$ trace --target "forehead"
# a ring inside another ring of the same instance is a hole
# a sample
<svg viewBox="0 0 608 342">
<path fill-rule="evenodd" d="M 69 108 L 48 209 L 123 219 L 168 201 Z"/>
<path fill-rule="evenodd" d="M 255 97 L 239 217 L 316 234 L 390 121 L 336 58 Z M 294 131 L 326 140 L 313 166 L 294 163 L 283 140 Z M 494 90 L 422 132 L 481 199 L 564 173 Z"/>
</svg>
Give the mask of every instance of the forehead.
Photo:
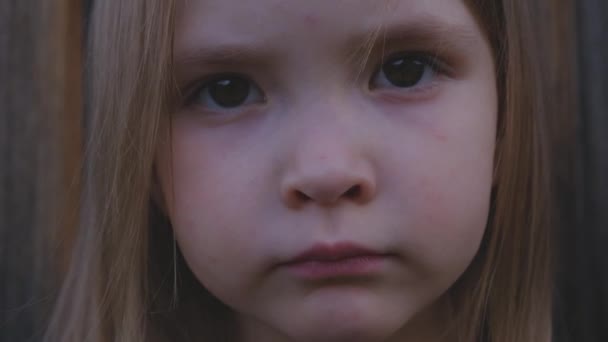
<svg viewBox="0 0 608 342">
<path fill-rule="evenodd" d="M 231 44 L 252 43 L 298 43 L 332 41 L 361 32 L 373 32 L 383 28 L 413 24 L 443 26 L 447 32 L 455 30 L 459 32 L 472 35 L 479 31 L 475 20 L 462 0 L 267 0 L 180 0 L 178 4 L 176 27 L 176 50 L 185 49 L 193 45 L 221 43 Z"/>
</svg>

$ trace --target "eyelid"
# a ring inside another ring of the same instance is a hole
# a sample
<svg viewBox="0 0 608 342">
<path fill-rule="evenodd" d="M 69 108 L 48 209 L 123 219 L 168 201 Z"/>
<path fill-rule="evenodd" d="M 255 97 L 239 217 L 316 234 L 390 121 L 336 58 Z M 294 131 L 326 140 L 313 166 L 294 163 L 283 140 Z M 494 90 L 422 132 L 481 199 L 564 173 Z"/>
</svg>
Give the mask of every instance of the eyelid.
<svg viewBox="0 0 608 342">
<path fill-rule="evenodd" d="M 435 72 L 440 73 L 448 77 L 452 77 L 455 72 L 454 67 L 449 63 L 445 57 L 440 55 L 436 52 L 431 52 L 419 50 L 396 50 L 398 51 L 391 52 L 387 54 L 385 53 L 375 67 L 374 74 L 381 70 L 382 66 L 388 61 L 400 58 L 419 58 L 430 66 Z"/>
<path fill-rule="evenodd" d="M 244 73 L 234 72 L 214 72 L 198 78 L 183 87 L 180 87 L 181 101 L 182 106 L 188 107 L 194 104 L 194 99 L 199 92 L 203 90 L 205 86 L 215 81 L 216 81 L 228 78 L 241 78 L 250 82 L 252 86 L 260 90 L 261 95 L 266 99 L 266 95 L 260 86 L 250 77 Z"/>
<path fill-rule="evenodd" d="M 184 99 L 185 98 L 189 98 L 202 89 L 204 85 L 209 83 L 223 78 L 234 77 L 239 77 L 243 78 L 240 74 L 232 72 L 218 72 L 216 73 L 212 73 L 202 76 L 197 77 L 192 81 L 180 87 L 180 91 Z"/>
<path fill-rule="evenodd" d="M 376 67 L 371 75 L 369 80 L 368 89 L 380 95 L 386 101 L 396 103 L 400 105 L 414 101 L 431 99 L 439 88 L 443 81 L 451 78 L 453 68 L 435 53 L 402 50 L 387 54 L 383 58 L 379 58 L 380 62 L 375 63 Z M 403 87 L 393 84 L 386 84 L 386 82 L 392 83 L 386 75 L 382 76 L 386 63 L 391 61 L 405 58 L 418 60 L 424 64 L 426 69 L 420 80 L 417 81 L 415 85 Z M 379 82 L 383 77 L 385 82 Z"/>
</svg>

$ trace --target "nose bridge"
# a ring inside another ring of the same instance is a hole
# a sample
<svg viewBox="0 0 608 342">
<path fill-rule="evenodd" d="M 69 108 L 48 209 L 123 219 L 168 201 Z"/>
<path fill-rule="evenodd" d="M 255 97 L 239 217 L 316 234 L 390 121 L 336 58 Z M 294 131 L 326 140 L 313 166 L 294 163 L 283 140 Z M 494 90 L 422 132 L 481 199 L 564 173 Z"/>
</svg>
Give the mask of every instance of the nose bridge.
<svg viewBox="0 0 608 342">
<path fill-rule="evenodd" d="M 371 199 L 376 191 L 371 161 L 365 147 L 364 135 L 358 122 L 359 115 L 341 96 L 319 96 L 316 101 L 308 101 L 294 109 L 294 130 L 291 132 L 286 171 L 282 178 L 281 189 L 282 197 L 289 206 L 296 206 L 311 201 L 321 205 L 334 205 L 341 200 L 350 200 L 361 204 Z"/>
<path fill-rule="evenodd" d="M 345 167 L 356 162 L 356 160 L 362 158 L 362 135 L 356 133 L 358 129 L 356 120 L 357 114 L 354 110 L 342 96 L 333 95 L 328 91 L 325 95 L 318 93 L 315 101 L 307 101 L 300 106 L 301 110 L 297 111 L 296 127 L 294 152 L 295 162 L 312 163 L 318 167 L 333 168 Z"/>
<path fill-rule="evenodd" d="M 294 103 L 294 115 L 296 119 L 299 131 L 307 131 L 310 136 L 314 136 L 318 139 L 340 140 L 345 143 L 348 142 L 349 136 L 359 130 L 364 116 L 360 114 L 361 108 L 356 106 L 347 89 L 341 85 L 330 82 L 323 83 L 308 92 Z"/>
</svg>

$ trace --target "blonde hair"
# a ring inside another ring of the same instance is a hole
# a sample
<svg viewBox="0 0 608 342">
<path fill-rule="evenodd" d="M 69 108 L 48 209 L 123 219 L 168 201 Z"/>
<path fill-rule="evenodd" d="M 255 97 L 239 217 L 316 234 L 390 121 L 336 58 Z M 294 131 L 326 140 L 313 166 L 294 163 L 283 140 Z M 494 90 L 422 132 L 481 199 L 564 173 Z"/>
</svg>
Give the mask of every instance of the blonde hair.
<svg viewBox="0 0 608 342">
<path fill-rule="evenodd" d="M 172 77 L 172 51 L 175 3 L 168 0 L 141 0 L 119 1 L 95 1 L 90 51 L 90 104 L 92 121 L 86 159 L 85 198 L 82 224 L 70 270 L 66 278 L 46 340 L 51 341 L 168 341 L 207 338 L 211 341 L 229 340 L 230 311 L 205 291 L 185 265 L 178 250 L 174 264 L 174 247 L 169 225 L 151 200 L 155 152 L 160 141 L 168 137 L 170 124 L 169 115 L 175 93 Z M 543 8 L 536 7 L 540 1 L 520 0 L 501 1 L 469 0 L 468 4 L 483 28 L 495 53 L 500 99 L 496 157 L 496 182 L 492 197 L 491 215 L 481 248 L 472 264 L 448 293 L 454 316 L 453 326 L 460 341 L 517 342 L 549 341 L 551 332 L 552 258 L 550 237 L 551 193 L 547 124 L 547 95 L 540 63 L 542 35 L 538 34 L 535 17 Z M 181 297 L 173 298 L 176 289 Z"/>
</svg>

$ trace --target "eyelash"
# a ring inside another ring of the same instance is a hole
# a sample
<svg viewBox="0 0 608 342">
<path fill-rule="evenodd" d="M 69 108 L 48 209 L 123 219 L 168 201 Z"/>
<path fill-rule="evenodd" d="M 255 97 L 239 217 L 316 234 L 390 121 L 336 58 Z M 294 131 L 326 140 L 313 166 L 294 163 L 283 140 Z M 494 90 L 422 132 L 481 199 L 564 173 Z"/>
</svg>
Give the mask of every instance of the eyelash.
<svg viewBox="0 0 608 342">
<path fill-rule="evenodd" d="M 417 80 L 413 86 L 400 87 L 396 85 L 389 86 L 391 93 L 397 93 L 405 97 L 409 94 L 418 94 L 423 93 L 437 85 L 437 77 L 444 75 L 448 77 L 451 71 L 448 65 L 435 54 L 416 52 L 400 52 L 391 54 L 387 58 L 383 58 L 377 65 L 372 73 L 369 85 L 369 89 L 373 91 L 381 88 L 373 85 L 374 80 L 385 72 L 384 70 L 388 62 L 408 59 L 419 63 L 424 67 L 422 78 L 429 72 L 431 73 L 431 79 L 426 86 L 421 86 L 417 84 L 423 80 Z M 183 107 L 187 108 L 202 107 L 197 101 L 199 100 L 203 91 L 209 92 L 210 87 L 216 82 L 231 80 L 242 80 L 246 81 L 254 92 L 258 92 L 264 103 L 266 100 L 264 93 L 258 85 L 250 78 L 242 74 L 231 72 L 217 73 L 204 78 L 186 89 L 184 98 Z M 225 107 L 221 107 L 213 111 L 232 111 L 232 108 Z M 243 104 L 235 106 L 238 110 L 248 104 Z M 384 77 L 389 83 L 391 81 Z"/>
<path fill-rule="evenodd" d="M 200 95 L 203 91 L 211 86 L 214 82 L 218 82 L 228 80 L 242 80 L 246 81 L 251 85 L 258 91 L 265 100 L 265 96 L 258 85 L 248 77 L 242 74 L 234 72 L 226 72 L 222 73 L 213 74 L 209 76 L 205 77 L 197 82 L 193 86 L 187 87 L 191 90 L 184 91 L 185 97 L 184 105 L 186 108 L 190 107 L 197 106 L 196 102 Z M 224 111 L 231 110 L 225 108 L 221 110 L 223 110 Z"/>
<path fill-rule="evenodd" d="M 382 59 L 378 66 L 374 70 L 373 76 L 369 86 L 371 90 L 378 89 L 372 85 L 372 81 L 383 72 L 385 67 L 389 62 L 394 61 L 408 59 L 418 62 L 425 67 L 424 72 L 429 71 L 432 78 L 426 86 L 420 86 L 419 84 L 423 79 L 418 80 L 414 85 L 406 87 L 400 87 L 394 84 L 387 87 L 395 90 L 396 92 L 403 93 L 421 92 L 435 85 L 436 85 L 437 77 L 442 76 L 448 76 L 452 73 L 450 67 L 440 58 L 436 54 L 432 54 L 421 52 L 399 52 L 388 55 L 388 57 Z M 424 73 L 421 77 L 425 75 Z"/>
</svg>

